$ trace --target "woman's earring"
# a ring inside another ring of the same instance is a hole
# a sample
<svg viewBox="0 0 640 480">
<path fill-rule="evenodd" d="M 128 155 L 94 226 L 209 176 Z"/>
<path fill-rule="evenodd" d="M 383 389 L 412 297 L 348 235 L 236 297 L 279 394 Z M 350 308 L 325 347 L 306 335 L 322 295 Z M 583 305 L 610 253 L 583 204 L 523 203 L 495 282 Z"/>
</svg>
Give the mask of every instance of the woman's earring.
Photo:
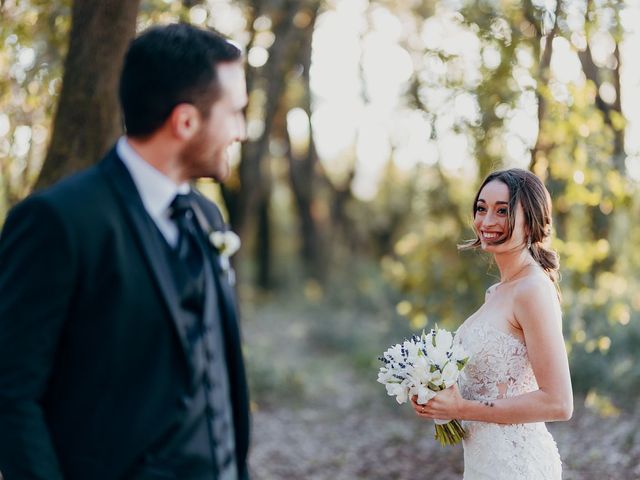
<svg viewBox="0 0 640 480">
<path fill-rule="evenodd" d="M 531 249 L 532 242 L 531 241 L 531 237 L 529 237 L 527 243 L 527 249 Z"/>
</svg>

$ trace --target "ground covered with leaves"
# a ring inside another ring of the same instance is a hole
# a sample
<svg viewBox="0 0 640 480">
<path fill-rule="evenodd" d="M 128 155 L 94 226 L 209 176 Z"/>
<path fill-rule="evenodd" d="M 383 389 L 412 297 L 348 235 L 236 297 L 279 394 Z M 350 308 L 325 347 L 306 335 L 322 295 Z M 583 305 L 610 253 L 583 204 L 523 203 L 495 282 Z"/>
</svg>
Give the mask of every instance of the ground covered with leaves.
<svg viewBox="0 0 640 480">
<path fill-rule="evenodd" d="M 244 312 L 244 336 L 252 394 L 253 424 L 250 464 L 253 480 L 351 480 L 358 479 L 379 480 L 462 479 L 463 453 L 461 446 L 443 448 L 434 440 L 432 424 L 418 419 L 407 405 L 397 405 L 376 382 L 377 356 L 390 339 L 402 338 L 408 331 L 400 321 L 391 320 L 391 313 L 372 304 L 365 308 L 338 307 L 277 299 L 253 303 Z M 618 415 L 603 417 L 593 408 L 585 407 L 584 397 L 576 397 L 576 410 L 571 422 L 548 425 L 558 444 L 563 461 L 564 480 L 640 479 L 640 434 L 636 431 L 640 421 L 638 409 L 621 411 Z"/>
</svg>

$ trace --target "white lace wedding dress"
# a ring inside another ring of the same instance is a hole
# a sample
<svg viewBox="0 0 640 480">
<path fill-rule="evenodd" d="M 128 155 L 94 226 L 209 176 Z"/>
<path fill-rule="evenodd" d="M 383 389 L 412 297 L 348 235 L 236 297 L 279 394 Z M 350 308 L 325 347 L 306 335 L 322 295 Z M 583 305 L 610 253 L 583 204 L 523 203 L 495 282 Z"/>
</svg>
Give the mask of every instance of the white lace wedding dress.
<svg viewBox="0 0 640 480">
<path fill-rule="evenodd" d="M 561 463 L 556 444 L 544 423 L 500 424 L 470 421 L 462 423 L 468 435 L 464 441 L 464 480 L 560 480 L 562 475 Z M 526 346 L 517 338 L 494 327 L 485 316 L 471 319 L 459 328 L 457 338 L 471 357 L 459 379 L 459 385 L 462 396 L 467 399 L 486 401 L 515 396 L 539 389 L 528 358 Z"/>
</svg>

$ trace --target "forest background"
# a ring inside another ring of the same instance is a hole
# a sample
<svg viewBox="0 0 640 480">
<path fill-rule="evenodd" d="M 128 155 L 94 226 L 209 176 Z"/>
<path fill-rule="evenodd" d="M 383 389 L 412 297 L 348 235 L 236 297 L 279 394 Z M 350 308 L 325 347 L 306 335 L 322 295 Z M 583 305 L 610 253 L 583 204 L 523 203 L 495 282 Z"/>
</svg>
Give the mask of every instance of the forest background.
<svg viewBox="0 0 640 480">
<path fill-rule="evenodd" d="M 30 193 L 97 161 L 122 132 L 116 97 L 117 82 L 126 45 L 136 33 L 153 24 L 180 21 L 216 28 L 245 50 L 250 101 L 246 111 L 249 141 L 233 150 L 233 177 L 222 186 L 203 180 L 199 186 L 221 205 L 231 226 L 242 237 L 243 247 L 236 259 L 255 421 L 253 465 L 255 478 L 409 478 L 411 470 L 423 462 L 443 479 L 460 471 L 461 451 L 434 451 L 428 428 L 387 398 L 375 381 L 378 355 L 390 343 L 435 324 L 454 329 L 483 302 L 485 289 L 500 276 L 484 254 L 457 251 L 456 245 L 471 237 L 471 202 L 481 180 L 489 171 L 512 166 L 530 169 L 544 180 L 554 199 L 554 246 L 561 255 L 564 328 L 577 407 L 575 419 L 555 431 L 565 463 L 565 478 L 598 478 L 615 468 L 614 478 L 640 478 L 640 438 L 631 426 L 637 421 L 640 386 L 640 222 L 640 61 L 640 1 L 587 0 L 446 0 L 0 0 L 0 225 L 9 208 Z M 291 447 L 272 450 L 274 438 Z"/>
</svg>

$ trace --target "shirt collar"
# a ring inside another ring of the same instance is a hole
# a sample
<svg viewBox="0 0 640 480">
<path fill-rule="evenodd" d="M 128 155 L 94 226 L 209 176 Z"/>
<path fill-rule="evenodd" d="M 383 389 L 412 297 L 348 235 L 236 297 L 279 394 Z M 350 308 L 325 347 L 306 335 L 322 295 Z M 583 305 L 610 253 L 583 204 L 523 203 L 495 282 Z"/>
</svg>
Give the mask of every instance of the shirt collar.
<svg viewBox="0 0 640 480">
<path fill-rule="evenodd" d="M 127 141 L 125 136 L 119 138 L 116 147 L 116 151 L 130 173 L 146 209 L 152 217 L 158 217 L 164 214 L 177 194 L 184 194 L 190 192 L 190 187 L 187 182 L 177 185 L 173 181 L 150 164 L 139 155 L 131 146 Z"/>
</svg>

